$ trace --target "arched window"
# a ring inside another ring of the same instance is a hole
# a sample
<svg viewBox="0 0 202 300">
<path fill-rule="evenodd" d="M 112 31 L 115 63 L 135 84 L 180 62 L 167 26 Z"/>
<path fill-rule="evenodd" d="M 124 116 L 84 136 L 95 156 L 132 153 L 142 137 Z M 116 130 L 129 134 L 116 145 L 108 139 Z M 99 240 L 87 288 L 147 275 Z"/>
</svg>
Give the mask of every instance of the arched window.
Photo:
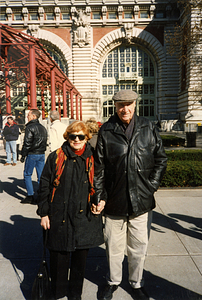
<svg viewBox="0 0 202 300">
<path fill-rule="evenodd" d="M 40 41 L 43 45 L 44 47 L 53 59 L 58 65 L 63 72 L 68 76 L 68 67 L 67 63 L 63 54 L 56 46 L 45 41 Z"/>
<path fill-rule="evenodd" d="M 155 79 L 154 66 L 152 61 L 149 55 L 141 48 L 132 44 L 131 46 L 121 46 L 117 48 L 110 52 L 104 62 L 102 72 L 102 89 L 103 111 L 103 121 L 106 121 L 112 114 L 113 116 L 115 110 L 113 101 L 112 100 L 112 96 L 117 92 L 122 89 L 130 89 L 138 93 L 138 99 L 136 109 L 137 114 L 147 117 L 152 120 L 156 119 L 155 118 Z"/>
</svg>

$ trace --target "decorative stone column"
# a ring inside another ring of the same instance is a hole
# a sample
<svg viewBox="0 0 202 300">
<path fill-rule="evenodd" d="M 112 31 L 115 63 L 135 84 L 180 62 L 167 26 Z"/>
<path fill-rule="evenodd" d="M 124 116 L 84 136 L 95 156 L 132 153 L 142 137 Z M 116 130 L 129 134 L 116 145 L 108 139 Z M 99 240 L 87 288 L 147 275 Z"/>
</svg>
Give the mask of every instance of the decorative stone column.
<svg viewBox="0 0 202 300">
<path fill-rule="evenodd" d="M 154 13 L 156 8 L 155 5 L 151 5 L 150 8 L 150 18 L 153 19 L 154 17 Z"/>
<path fill-rule="evenodd" d="M 10 26 L 12 23 L 12 9 L 9 7 L 6 8 L 6 13 L 8 20 L 8 25 Z"/>
<path fill-rule="evenodd" d="M 39 7 L 38 11 L 40 20 L 40 25 L 42 26 L 44 23 L 44 8 L 43 7 Z"/>
<path fill-rule="evenodd" d="M 139 15 L 138 17 L 139 13 L 139 7 L 140 6 L 136 5 L 134 7 L 134 16 L 135 22 L 139 22 L 138 21 Z"/>
<path fill-rule="evenodd" d="M 119 24 L 122 24 L 122 16 L 123 10 L 123 6 L 118 6 L 118 14 Z"/>
<path fill-rule="evenodd" d="M 54 10 L 56 18 L 56 26 L 59 26 L 60 22 L 60 12 L 61 12 L 59 7 L 55 7 L 55 10 Z"/>
<path fill-rule="evenodd" d="M 22 12 L 24 19 L 24 26 L 27 26 L 28 22 L 28 9 L 25 7 L 22 8 Z"/>
<path fill-rule="evenodd" d="M 106 20 L 107 8 L 106 6 L 102 6 L 102 13 L 103 25 L 105 25 L 106 24 Z"/>
</svg>

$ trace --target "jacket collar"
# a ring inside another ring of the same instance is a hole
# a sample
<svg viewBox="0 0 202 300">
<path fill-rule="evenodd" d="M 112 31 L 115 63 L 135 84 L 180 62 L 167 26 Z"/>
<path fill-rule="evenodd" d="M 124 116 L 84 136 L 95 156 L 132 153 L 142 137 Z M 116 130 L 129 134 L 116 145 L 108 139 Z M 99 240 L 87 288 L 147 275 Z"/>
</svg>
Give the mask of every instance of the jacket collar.
<svg viewBox="0 0 202 300">
<path fill-rule="evenodd" d="M 63 143 L 62 148 L 65 154 L 70 157 L 73 158 L 77 157 L 77 155 L 72 151 L 68 141 L 67 141 Z M 91 145 L 87 142 L 85 151 L 84 152 L 80 157 L 82 157 L 83 159 L 87 159 L 86 158 L 91 156 L 93 154 L 92 149 L 93 149 Z"/>
<path fill-rule="evenodd" d="M 105 123 L 107 125 L 104 128 L 104 130 L 114 130 L 116 132 L 122 132 L 119 125 L 120 121 L 120 120 L 116 112 L 113 116 L 111 116 L 109 120 Z M 135 117 L 134 124 L 134 132 L 140 130 L 140 128 L 142 128 L 146 126 L 148 126 L 148 122 L 145 122 L 145 120 L 148 120 L 142 117 L 136 115 L 138 114 L 134 113 L 134 119 Z"/>
<path fill-rule="evenodd" d="M 52 126 L 57 123 L 60 123 L 60 120 L 56 120 L 52 122 L 50 126 Z"/>
<path fill-rule="evenodd" d="M 4 125 L 10 127 L 11 127 L 15 125 L 16 125 L 18 124 L 14 121 L 12 125 L 11 126 L 8 122 Z"/>
<path fill-rule="evenodd" d="M 30 121 L 24 126 L 27 126 L 34 123 L 39 123 L 39 120 L 38 119 L 34 119 Z"/>
<path fill-rule="evenodd" d="M 134 129 L 130 143 L 130 145 L 132 145 L 139 134 L 141 128 L 149 126 L 149 120 L 143 117 L 139 116 L 135 113 L 134 118 L 135 118 L 134 123 Z M 102 127 L 104 131 L 114 131 L 114 132 L 123 136 L 126 137 L 119 125 L 119 119 L 117 114 L 115 113 L 106 123 L 105 122 L 106 126 Z"/>
</svg>

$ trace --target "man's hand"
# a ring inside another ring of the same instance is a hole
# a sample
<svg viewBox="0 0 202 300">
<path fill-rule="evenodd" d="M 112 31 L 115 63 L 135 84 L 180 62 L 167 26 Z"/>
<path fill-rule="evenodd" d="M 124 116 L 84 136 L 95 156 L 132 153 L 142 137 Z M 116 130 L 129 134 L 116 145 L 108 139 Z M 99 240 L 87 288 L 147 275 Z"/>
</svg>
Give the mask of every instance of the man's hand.
<svg viewBox="0 0 202 300">
<path fill-rule="evenodd" d="M 41 218 L 41 225 L 45 230 L 50 229 L 50 220 L 48 216 L 45 216 Z"/>
<path fill-rule="evenodd" d="M 25 160 L 25 157 L 22 156 L 20 160 L 23 164 Z"/>
<path fill-rule="evenodd" d="M 106 202 L 103 200 L 102 200 L 97 204 L 99 205 L 92 204 L 91 209 L 92 213 L 95 214 L 100 214 L 103 210 L 105 206 Z"/>
</svg>

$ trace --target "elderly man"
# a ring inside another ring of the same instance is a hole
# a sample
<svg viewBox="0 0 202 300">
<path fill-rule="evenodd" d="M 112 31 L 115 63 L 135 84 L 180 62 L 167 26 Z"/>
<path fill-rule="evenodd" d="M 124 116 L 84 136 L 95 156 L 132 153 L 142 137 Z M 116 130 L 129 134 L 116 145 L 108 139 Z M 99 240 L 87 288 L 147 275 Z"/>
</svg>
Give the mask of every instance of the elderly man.
<svg viewBox="0 0 202 300">
<path fill-rule="evenodd" d="M 50 119 L 51 123 L 50 130 L 50 139 L 49 143 L 50 147 L 50 152 L 52 152 L 57 149 L 61 147 L 61 146 L 65 141 L 63 135 L 66 130 L 67 126 L 65 124 L 61 123 L 60 118 L 59 112 L 55 110 L 54 110 L 50 112 Z"/>
<path fill-rule="evenodd" d="M 105 239 L 107 255 L 109 266 L 109 271 L 107 284 L 101 294 L 101 300 L 108 300 L 112 299 L 113 293 L 121 282 L 122 278 L 122 265 L 125 250 L 127 248 L 129 277 L 129 282 L 132 288 L 131 295 L 133 299 L 149 299 L 143 287 L 143 268 L 148 244 L 152 215 L 152 210 L 155 206 L 154 193 L 158 188 L 166 168 L 167 159 L 162 144 L 161 138 L 157 130 L 148 119 L 136 115 L 135 109 L 137 94 L 130 90 L 122 90 L 113 96 L 117 113 L 108 120 L 101 128 L 99 132 L 95 156 L 95 185 L 97 200 L 98 204 L 93 206 L 93 211 L 98 214 L 105 208 Z"/>
<path fill-rule="evenodd" d="M 28 122 L 26 125 L 24 141 L 21 153 L 22 156 L 21 159 L 22 164 L 25 160 L 24 173 L 24 178 L 27 191 L 27 197 L 20 202 L 23 203 L 34 203 L 34 193 L 32 181 L 32 175 L 34 168 L 36 168 L 38 183 L 39 183 L 41 175 L 45 162 L 45 154 L 47 143 L 47 132 L 44 126 L 39 123 L 39 119 L 41 114 L 38 109 L 31 109 L 28 114 L 27 119 L 28 117 Z"/>
</svg>

